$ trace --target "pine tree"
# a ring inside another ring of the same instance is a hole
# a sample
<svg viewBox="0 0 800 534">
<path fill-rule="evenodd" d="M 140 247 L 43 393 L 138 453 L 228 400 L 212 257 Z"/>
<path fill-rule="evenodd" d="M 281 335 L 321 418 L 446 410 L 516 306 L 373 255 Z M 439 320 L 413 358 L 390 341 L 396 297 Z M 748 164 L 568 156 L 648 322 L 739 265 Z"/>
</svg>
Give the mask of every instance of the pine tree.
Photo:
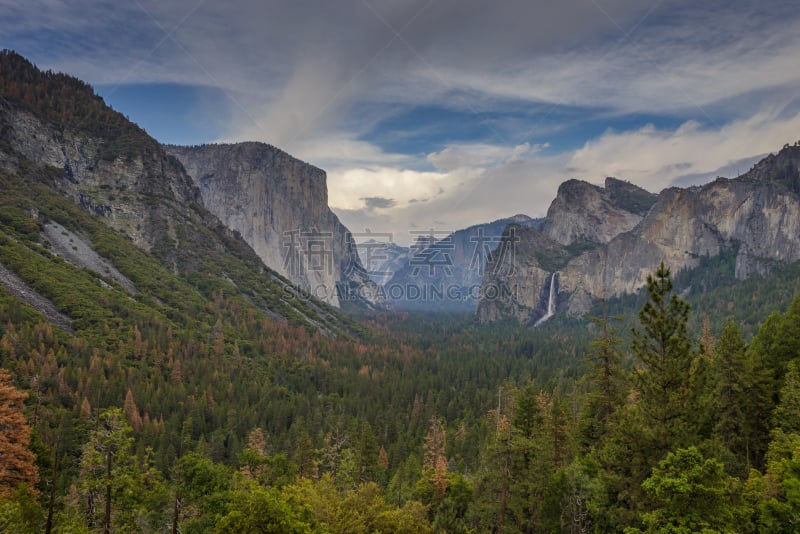
<svg viewBox="0 0 800 534">
<path fill-rule="evenodd" d="M 297 464 L 298 474 L 301 478 L 308 478 L 317 479 L 319 474 L 316 455 L 311 438 L 304 429 L 297 438 L 293 455 L 293 461 Z"/>
<path fill-rule="evenodd" d="M 135 431 L 142 431 L 143 424 L 132 390 L 128 388 L 123 406 L 128 422 Z"/>
<path fill-rule="evenodd" d="M 90 527 L 100 526 L 105 534 L 125 526 L 129 528 L 133 525 L 120 525 L 119 510 L 114 506 L 119 505 L 128 517 L 132 517 L 131 509 L 136 508 L 136 500 L 141 498 L 136 489 L 141 482 L 136 464 L 132 455 L 133 440 L 131 427 L 127 424 L 123 410 L 116 408 L 107 408 L 99 414 L 96 426 L 83 448 L 80 465 L 81 490 L 85 499 L 85 510 L 88 523 Z"/>
<path fill-rule="evenodd" d="M 774 412 L 774 426 L 785 433 L 791 433 L 800 434 L 800 368 L 795 360 L 788 363 L 783 389 L 781 389 L 780 402 Z"/>
<path fill-rule="evenodd" d="M 773 406 L 777 405 L 783 376 L 785 372 L 785 362 L 780 347 L 784 326 L 784 316 L 777 312 L 772 312 L 760 326 L 756 335 L 751 342 L 749 348 L 750 355 L 752 359 L 759 362 L 765 368 L 770 370 L 772 374 L 772 383 L 771 394 Z"/>
<path fill-rule="evenodd" d="M 609 325 L 609 317 L 604 313 L 602 317 L 592 319 L 593 323 L 600 328 L 600 333 L 591 343 L 586 358 L 589 367 L 586 376 L 591 385 L 591 389 L 586 399 L 581 416 L 580 433 L 582 444 L 587 447 L 598 445 L 606 438 L 610 428 L 613 415 L 624 402 L 624 382 L 620 367 L 622 352 L 620 348 L 622 341 L 618 336 L 615 328 Z"/>
<path fill-rule="evenodd" d="M 696 420 L 692 410 L 697 395 L 690 390 L 692 363 L 697 352 L 687 334 L 688 304 L 672 293 L 673 287 L 669 270 L 662 262 L 656 273 L 647 277 L 648 300 L 638 315 L 641 329 L 633 328 L 632 350 L 636 358 L 628 404 L 619 413 L 619 420 L 614 424 L 611 436 L 598 455 L 607 472 L 604 477 L 609 493 L 609 500 L 602 505 L 602 522 L 614 530 L 622 530 L 637 523 L 641 512 L 646 509 L 647 497 L 642 490 L 641 483 L 649 476 L 652 469 L 670 451 L 690 444 Z"/>
<path fill-rule="evenodd" d="M 26 484 L 30 490 L 34 490 L 38 479 L 38 473 L 33 452 L 29 449 L 31 430 L 23 413 L 24 402 L 28 395 L 17 390 L 13 383 L 10 373 L 4 369 L 0 369 L 0 497 L 6 496 L 15 491 L 20 484 Z"/>
<path fill-rule="evenodd" d="M 380 447 L 368 421 L 364 421 L 359 426 L 357 445 L 355 452 L 356 456 L 357 474 L 357 482 L 362 483 L 376 481 L 379 477 L 380 467 L 379 455 Z"/>
<path fill-rule="evenodd" d="M 447 474 L 448 468 L 448 464 L 446 454 L 446 429 L 444 421 L 441 417 L 433 416 L 429 422 L 429 428 L 424 440 L 423 449 L 423 479 L 429 480 L 435 490 L 435 494 L 432 498 L 434 502 L 439 502 L 444 495 L 447 488 L 448 480 Z"/>
<path fill-rule="evenodd" d="M 502 412 L 511 402 L 500 403 L 497 411 L 489 411 L 490 422 L 496 430 L 488 439 L 482 451 L 481 467 L 475 490 L 475 503 L 472 510 L 472 520 L 477 526 L 479 531 L 506 532 L 512 505 L 509 501 L 512 497 L 511 491 L 512 477 L 515 473 L 514 468 L 514 449 L 512 439 L 512 429 L 507 416 Z"/>
<path fill-rule="evenodd" d="M 672 292 L 673 288 L 669 270 L 662 262 L 655 275 L 647 277 L 647 288 L 650 298 L 638 315 L 642 330 L 634 328 L 632 348 L 638 362 L 634 375 L 638 398 L 636 407 L 641 425 L 637 430 L 639 434 L 640 452 L 647 456 L 646 464 L 651 467 L 669 451 L 687 444 L 692 433 L 690 408 L 691 394 L 690 387 L 691 369 L 696 350 L 687 333 L 689 305 Z"/>
<path fill-rule="evenodd" d="M 759 503 L 759 521 L 765 532 L 797 532 L 796 526 L 800 520 L 800 453 L 800 368 L 795 360 L 787 364 L 785 383 L 780 392 L 780 401 L 775 410 L 774 419 L 775 427 L 771 433 L 771 439 L 766 456 L 766 475 L 762 478 L 755 475 L 754 482 L 763 501 Z"/>
<path fill-rule="evenodd" d="M 746 345 L 736 324 L 730 319 L 716 344 L 713 363 L 714 385 L 711 395 L 710 411 L 715 417 L 714 433 L 728 450 L 742 460 L 743 476 L 747 473 L 751 466 L 759 467 L 766 446 L 767 424 L 771 405 L 769 397 L 769 378 L 762 368 L 748 358 Z"/>
<path fill-rule="evenodd" d="M 738 526 L 735 502 L 739 488 L 736 480 L 725 474 L 723 464 L 714 458 L 706 459 L 694 446 L 687 449 L 679 449 L 668 454 L 653 471 L 652 475 L 642 485 L 658 504 L 656 510 L 644 514 L 643 519 L 649 533 L 676 532 L 735 532 Z M 629 532 L 641 532 L 636 529 Z"/>
</svg>

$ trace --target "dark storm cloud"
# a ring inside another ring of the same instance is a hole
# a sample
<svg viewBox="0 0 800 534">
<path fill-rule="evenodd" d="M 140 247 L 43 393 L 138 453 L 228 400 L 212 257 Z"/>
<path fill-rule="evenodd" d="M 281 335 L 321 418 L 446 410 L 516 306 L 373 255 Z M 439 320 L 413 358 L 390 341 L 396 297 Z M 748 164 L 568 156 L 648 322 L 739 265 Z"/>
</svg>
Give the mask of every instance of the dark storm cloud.
<svg viewBox="0 0 800 534">
<path fill-rule="evenodd" d="M 367 210 L 384 209 L 393 207 L 397 204 L 395 200 L 390 198 L 376 197 L 363 197 L 359 199 L 362 200 Z"/>
</svg>

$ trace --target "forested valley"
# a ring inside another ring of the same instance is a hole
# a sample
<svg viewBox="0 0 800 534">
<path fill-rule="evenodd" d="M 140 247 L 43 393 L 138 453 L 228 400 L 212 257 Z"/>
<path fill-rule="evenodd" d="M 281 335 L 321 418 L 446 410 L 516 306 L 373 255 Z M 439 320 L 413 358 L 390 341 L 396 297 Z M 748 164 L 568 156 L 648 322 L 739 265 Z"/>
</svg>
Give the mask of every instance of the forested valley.
<svg viewBox="0 0 800 534">
<path fill-rule="evenodd" d="M 210 327 L 204 330 L 159 316 L 104 319 L 73 336 L 52 326 L 5 294 L 2 300 L 2 367 L 2 395 L 3 459 L 0 527 L 7 532 L 605 532 L 793 532 L 800 513 L 800 399 L 800 299 L 768 316 L 748 339 L 732 318 L 714 332 L 707 316 L 701 329 L 687 329 L 693 313 L 674 291 L 666 267 L 651 276 L 646 300 L 635 318 L 599 314 L 591 325 L 564 322 L 536 330 L 517 326 L 479 327 L 462 317 L 436 319 L 385 313 L 368 318 L 369 341 L 331 338 L 256 316 L 220 290 L 200 313 Z"/>
<path fill-rule="evenodd" d="M 672 272 L 662 264 L 639 293 L 598 303 L 587 317 L 556 316 L 537 329 L 511 321 L 480 325 L 473 316 L 360 310 L 347 314 L 321 302 L 306 300 L 266 267 L 245 243 L 199 206 L 178 204 L 160 178 L 181 176 L 154 139 L 105 105 L 86 84 L 62 75 L 41 72 L 7 52 L 0 63 L 0 157 L 0 520 L 0 532 L 92 533 L 97 532 L 431 533 L 638 532 L 797 532 L 800 510 L 800 266 L 772 264 L 770 276 L 734 277 L 735 253 L 702 258 L 694 271 Z M 53 138 L 81 139 L 93 165 L 137 170 L 113 175 L 122 185 L 87 181 L 85 196 L 70 197 L 74 171 L 36 162 L 40 130 L 23 147 L 8 131 L 39 121 Z M 96 199 L 126 194 L 148 221 L 154 244 L 148 249 L 109 225 L 110 218 Z M 66 241 L 81 239 L 120 273 L 116 278 L 65 260 L 43 236 L 56 227 Z M 32 293 L 51 303 L 52 314 L 32 306 Z"/>
</svg>

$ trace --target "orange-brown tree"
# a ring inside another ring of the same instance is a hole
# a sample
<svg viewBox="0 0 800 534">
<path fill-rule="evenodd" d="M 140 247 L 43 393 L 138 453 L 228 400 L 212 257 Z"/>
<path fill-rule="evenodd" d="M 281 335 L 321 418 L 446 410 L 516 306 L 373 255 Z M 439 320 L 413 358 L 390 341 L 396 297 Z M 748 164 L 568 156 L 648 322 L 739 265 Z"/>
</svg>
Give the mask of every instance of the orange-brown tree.
<svg viewBox="0 0 800 534">
<path fill-rule="evenodd" d="M 38 480 L 38 473 L 33 452 L 29 449 L 31 430 L 23 412 L 24 404 L 27 394 L 18 390 L 14 385 L 10 373 L 4 369 L 0 369 L 0 497 L 6 496 L 18 488 L 20 484 L 24 484 L 33 490 Z"/>
</svg>

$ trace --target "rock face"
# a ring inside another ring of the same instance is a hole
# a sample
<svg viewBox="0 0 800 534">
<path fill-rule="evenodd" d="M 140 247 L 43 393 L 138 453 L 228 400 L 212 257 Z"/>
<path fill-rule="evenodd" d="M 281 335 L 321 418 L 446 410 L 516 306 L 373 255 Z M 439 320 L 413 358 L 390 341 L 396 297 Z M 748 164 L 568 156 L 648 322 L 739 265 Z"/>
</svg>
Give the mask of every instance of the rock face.
<svg viewBox="0 0 800 534">
<path fill-rule="evenodd" d="M 86 269 L 93 271 L 101 276 L 107 277 L 118 283 L 130 293 L 137 295 L 138 291 L 133 282 L 116 269 L 111 263 L 97 254 L 90 244 L 85 241 L 79 236 L 54 221 L 44 224 L 42 236 L 49 245 L 52 252 L 72 263 Z"/>
<path fill-rule="evenodd" d="M 655 201 L 657 196 L 633 185 L 613 178 L 607 178 L 603 188 L 578 180 L 570 180 L 562 183 L 542 225 L 542 233 L 564 246 L 576 243 L 606 243 L 621 233 L 629 231 L 637 225 Z"/>
<path fill-rule="evenodd" d="M 169 242 L 174 241 L 174 213 L 187 213 L 185 207 L 200 201 L 199 193 L 179 163 L 166 155 L 157 143 L 140 130 L 133 130 L 134 139 L 128 140 L 136 145 L 136 151 L 126 155 L 108 155 L 109 140 L 63 125 L 52 124 L 28 111 L 0 99 L 0 128 L 3 140 L 13 151 L 1 151 L 0 165 L 12 171 L 19 163 L 13 153 L 19 154 L 35 165 L 60 169 L 62 173 L 55 185 L 85 208 L 102 217 L 110 226 L 126 235 L 139 247 L 149 252 L 156 246 L 166 249 Z"/>
<path fill-rule="evenodd" d="M 432 306 L 450 310 L 473 311 L 476 307 L 488 259 L 499 244 L 505 228 L 510 224 L 525 228 L 538 226 L 541 221 L 524 215 L 510 217 L 441 235 L 419 235 L 405 255 L 399 257 L 389 266 L 395 269 L 388 278 L 382 285 L 383 291 L 394 307 L 400 309 L 428 309 Z"/>
<path fill-rule="evenodd" d="M 315 299 L 309 299 L 286 279 L 267 267 L 246 242 L 204 207 L 201 193 L 178 159 L 167 154 L 163 147 L 146 132 L 106 105 L 88 84 L 65 74 L 43 72 L 14 52 L 0 50 L 0 171 L 59 192 L 98 217 L 99 221 L 123 235 L 167 269 L 201 293 L 214 291 L 222 283 L 228 292 L 238 291 L 268 316 L 295 324 L 309 325 L 327 335 L 351 334 L 349 326 L 339 313 Z M 133 275 L 136 267 L 116 265 L 114 254 L 71 225 L 69 218 L 61 220 L 49 213 L 41 238 L 50 242 L 53 251 L 72 263 L 94 270 L 101 277 L 134 293 L 145 288 Z M 312 188 L 307 195 L 325 202 L 323 174 L 321 198 L 313 187 L 319 187 L 319 177 L 309 176 L 308 181 L 290 184 L 289 189 L 302 196 L 301 186 Z M 324 243 L 318 247 L 320 262 L 328 262 Z M 332 231 L 331 239 L 343 240 L 344 231 Z M 328 206 L 308 208 L 325 212 Z M 53 221 L 63 223 L 64 229 L 52 225 Z M 117 269 L 132 277 L 129 281 Z M 105 257 L 94 251 L 105 250 Z"/>
<path fill-rule="evenodd" d="M 350 233 L 328 206 L 326 175 L 322 170 L 299 160 L 276 148 L 262 143 L 249 143 L 205 145 L 196 147 L 165 146 L 166 151 L 180 161 L 200 191 L 203 205 L 229 228 L 240 234 L 267 266 L 284 276 L 305 291 L 333 305 L 340 305 L 340 298 L 361 297 L 374 304 L 381 301 L 377 286 L 366 275 Z"/>
<path fill-rule="evenodd" d="M 481 322 L 491 322 L 507 318 L 512 318 L 520 322 L 533 324 L 545 315 L 549 296 L 548 281 L 551 275 L 563 266 L 568 256 L 563 246 L 546 236 L 538 229 L 509 224 L 504 231 L 501 243 L 489 258 L 486 267 L 477 308 L 477 316 Z"/>
<path fill-rule="evenodd" d="M 378 286 L 383 286 L 389 282 L 394 275 L 398 271 L 408 264 L 411 250 L 411 248 L 398 245 L 391 242 L 383 242 L 373 239 L 371 239 L 357 245 L 358 254 L 362 264 L 370 277 Z"/>
<path fill-rule="evenodd" d="M 533 321 L 544 314 L 542 296 L 550 273 L 558 272 L 558 309 L 573 315 L 588 312 L 592 298 L 609 297 L 634 292 L 645 285 L 647 275 L 653 272 L 662 260 L 675 272 L 696 267 L 702 257 L 719 255 L 723 251 L 736 250 L 736 276 L 741 280 L 753 274 L 767 274 L 772 264 L 800 261 L 800 146 L 787 147 L 779 153 L 763 160 L 747 173 L 733 180 L 721 178 L 701 187 L 665 189 L 649 207 L 647 197 L 625 182 L 607 180 L 605 190 L 573 180 L 562 185 L 540 232 L 518 232 L 517 254 L 507 257 L 508 264 L 499 269 L 487 269 L 482 294 L 498 293 L 497 299 L 483 298 L 478 307 L 478 316 L 484 322 L 511 316 L 521 321 Z M 544 265 L 542 258 L 550 258 L 550 265 Z"/>
</svg>

